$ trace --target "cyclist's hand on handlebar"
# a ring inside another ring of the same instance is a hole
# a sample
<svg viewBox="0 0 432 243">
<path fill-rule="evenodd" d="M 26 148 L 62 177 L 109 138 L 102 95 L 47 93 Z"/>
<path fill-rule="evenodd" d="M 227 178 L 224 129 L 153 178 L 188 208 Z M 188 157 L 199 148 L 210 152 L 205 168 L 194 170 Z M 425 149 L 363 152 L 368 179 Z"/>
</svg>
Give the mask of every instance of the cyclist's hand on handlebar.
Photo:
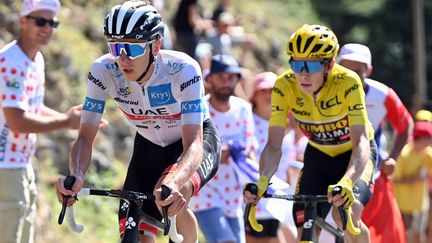
<svg viewBox="0 0 432 243">
<path fill-rule="evenodd" d="M 339 207 L 343 205 L 344 208 L 349 208 L 352 204 L 354 202 L 353 183 L 351 179 L 347 176 L 344 176 L 338 183 L 334 185 L 330 185 L 328 188 L 328 193 L 329 203 L 333 203 L 334 205 Z M 334 196 L 332 194 L 333 189 L 337 187 L 341 188 L 340 189 L 340 193 Z"/>
<path fill-rule="evenodd" d="M 57 198 L 60 203 L 63 203 L 63 195 L 67 196 L 71 196 L 68 201 L 67 206 L 71 206 L 75 201 L 75 197 L 81 189 L 83 185 L 84 181 L 84 177 L 82 176 L 74 176 L 76 177 L 75 182 L 71 190 L 66 189 L 64 186 L 64 182 L 66 177 L 62 176 L 57 180 L 56 185 L 56 190 Z"/>
<path fill-rule="evenodd" d="M 260 175 L 260 180 L 254 183 L 249 183 L 245 184 L 244 189 L 245 187 L 244 191 L 243 196 L 244 194 L 244 199 L 245 203 L 251 203 L 255 204 L 259 201 L 261 197 L 267 190 L 269 185 L 269 181 L 268 177 L 264 175 Z M 248 184 L 255 184 L 258 189 L 258 190 L 257 194 L 254 194 L 245 189 L 246 188 Z"/>
<path fill-rule="evenodd" d="M 162 213 L 162 207 L 165 206 L 169 206 L 168 209 L 168 216 L 174 216 L 186 207 L 186 200 L 183 194 L 176 187 L 169 185 L 165 185 L 168 186 L 171 190 L 171 194 L 164 200 L 161 199 L 162 192 L 162 188 L 160 187 L 154 191 L 155 199 L 156 204 L 160 212 L 161 211 Z"/>
</svg>

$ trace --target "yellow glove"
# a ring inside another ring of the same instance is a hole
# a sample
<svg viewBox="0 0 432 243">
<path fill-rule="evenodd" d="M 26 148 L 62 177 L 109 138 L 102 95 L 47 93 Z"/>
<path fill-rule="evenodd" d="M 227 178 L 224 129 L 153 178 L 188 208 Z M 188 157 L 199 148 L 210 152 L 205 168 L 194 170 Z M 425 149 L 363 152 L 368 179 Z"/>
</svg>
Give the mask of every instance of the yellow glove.
<svg viewBox="0 0 432 243">
<path fill-rule="evenodd" d="M 342 197 L 345 201 L 344 206 L 343 204 L 344 208 L 349 208 L 352 204 L 354 200 L 353 187 L 353 183 L 351 179 L 347 176 L 344 176 L 338 183 L 334 185 L 330 185 L 328 188 L 328 192 L 332 192 L 335 187 L 340 187 L 341 189 L 341 193 L 340 193 Z"/>
<path fill-rule="evenodd" d="M 269 181 L 268 177 L 264 175 L 260 175 L 259 181 L 254 183 L 257 185 L 258 189 L 258 193 L 257 195 L 261 197 L 267 190 L 269 185 Z"/>
<path fill-rule="evenodd" d="M 246 217 L 249 222 L 251 227 L 256 231 L 258 232 L 262 232 L 264 226 L 258 223 L 255 215 L 256 213 L 256 205 L 252 204 L 247 204 L 246 206 L 245 213 L 247 217 Z M 259 181 L 258 181 L 254 183 L 249 183 L 245 184 L 244 189 L 245 191 L 248 186 L 248 185 L 255 184 L 258 190 L 257 192 L 257 196 L 261 197 L 267 190 L 267 189 L 269 185 L 269 180 L 267 176 L 261 175 Z M 253 193 L 255 192 L 250 192 Z"/>
</svg>

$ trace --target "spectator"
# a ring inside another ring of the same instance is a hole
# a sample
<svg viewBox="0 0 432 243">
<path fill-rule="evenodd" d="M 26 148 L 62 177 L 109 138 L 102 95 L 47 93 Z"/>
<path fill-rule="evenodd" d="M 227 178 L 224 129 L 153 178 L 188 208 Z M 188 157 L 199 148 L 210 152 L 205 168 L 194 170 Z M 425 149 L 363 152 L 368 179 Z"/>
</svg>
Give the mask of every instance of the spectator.
<svg viewBox="0 0 432 243">
<path fill-rule="evenodd" d="M 229 12 L 224 12 L 219 15 L 219 17 L 215 23 L 215 30 L 213 33 L 209 33 L 209 36 L 207 40 L 211 47 L 213 55 L 221 54 L 225 54 L 232 55 L 232 50 L 233 46 L 237 45 L 242 47 L 242 51 L 239 60 L 244 60 L 245 56 L 251 49 L 254 43 L 255 36 L 251 34 L 245 32 L 243 26 L 235 26 L 234 18 Z"/>
<path fill-rule="evenodd" d="M 416 121 L 425 121 L 432 122 L 432 112 L 427 110 L 419 110 L 418 112 L 417 110 L 415 117 Z"/>
<path fill-rule="evenodd" d="M 213 179 L 207 184 L 202 189 L 196 197 L 191 200 L 191 207 L 194 211 L 201 229 L 205 237 L 207 242 L 245 242 L 245 238 L 242 205 L 242 196 L 241 183 L 238 179 L 238 175 L 230 150 L 232 144 L 239 144 L 244 147 L 245 155 L 252 159 L 255 158 L 253 150 L 255 144 L 253 135 L 254 131 L 252 113 L 250 104 L 244 100 L 234 96 L 233 97 L 234 89 L 241 76 L 240 69 L 236 61 L 232 56 L 224 55 L 217 55 L 212 58 L 210 71 L 207 77 L 207 81 L 210 87 L 210 93 L 208 97 L 210 116 L 215 124 L 221 139 L 222 149 L 222 158 L 218 171 Z"/>
<path fill-rule="evenodd" d="M 372 124 L 375 131 L 375 140 L 380 151 L 380 139 L 382 132 L 381 123 L 388 122 L 395 131 L 393 146 L 387 158 L 380 158 L 379 164 L 386 175 L 390 175 L 394 169 L 395 164 L 395 160 L 406 143 L 411 133 L 413 125 L 413 120 L 407 109 L 394 91 L 394 90 L 379 82 L 368 78 L 371 74 L 373 70 L 371 53 L 368 47 L 364 45 L 355 43 L 351 43 L 343 46 L 340 51 L 338 58 L 338 62 L 343 66 L 357 73 L 361 79 L 366 96 L 366 104 L 368 113 L 368 117 Z"/>
<path fill-rule="evenodd" d="M 397 164 L 394 174 L 394 190 L 403 218 L 406 230 L 407 242 L 412 243 L 422 243 L 426 242 L 426 230 L 429 206 L 428 187 L 427 175 L 432 172 L 432 122 L 416 122 L 413 134 L 413 140 L 403 148 L 401 154 L 397 160 Z"/>
<path fill-rule="evenodd" d="M 74 106 L 65 113 L 60 113 L 49 108 L 44 105 L 45 76 L 45 64 L 40 49 L 48 44 L 58 23 L 56 16 L 61 7 L 59 0 L 24 0 L 19 20 L 21 29 L 18 38 L 0 49 L 0 94 L 3 98 L 0 102 L 1 109 L 0 116 L 1 137 L 0 158 L 0 243 L 9 243 L 34 242 L 34 230 L 36 209 L 37 191 L 34 172 L 30 159 L 35 155 L 37 133 L 46 132 L 64 128 L 78 128 L 79 124 L 81 106 Z"/>
<path fill-rule="evenodd" d="M 215 23 L 219 18 L 220 14 L 227 11 L 227 7 L 231 4 L 231 0 L 219 0 L 217 5 L 216 6 L 213 11 L 212 18 L 212 19 Z"/>
<path fill-rule="evenodd" d="M 170 29 L 168 25 L 165 25 L 163 42 L 162 44 L 162 48 L 165 49 L 173 49 L 173 44 L 172 42 Z M 154 6 L 156 8 L 163 18 L 165 18 L 165 7 L 164 0 L 150 0 L 150 4 Z"/>
<path fill-rule="evenodd" d="M 181 0 L 175 16 L 173 24 L 176 35 L 176 40 L 174 46 L 176 50 L 182 51 L 194 58 L 196 49 L 199 39 L 199 35 L 206 30 L 211 29 L 213 24 L 211 20 L 204 19 L 201 13 L 201 8 L 198 2 L 200 0 Z"/>
</svg>

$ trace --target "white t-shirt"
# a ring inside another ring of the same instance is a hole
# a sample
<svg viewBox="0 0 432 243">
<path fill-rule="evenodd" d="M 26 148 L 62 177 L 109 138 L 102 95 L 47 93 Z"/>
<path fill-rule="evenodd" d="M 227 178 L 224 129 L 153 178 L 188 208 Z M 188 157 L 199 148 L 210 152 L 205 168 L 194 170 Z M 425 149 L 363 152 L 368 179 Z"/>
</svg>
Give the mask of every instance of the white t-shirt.
<svg viewBox="0 0 432 243">
<path fill-rule="evenodd" d="M 27 112 L 40 115 L 43 104 L 45 84 L 44 67 L 44 59 L 40 52 L 36 53 L 35 61 L 30 60 L 17 44 L 17 42 L 13 41 L 0 49 L 0 96 L 1 98 L 0 105 L 2 109 L 0 113 L 0 169 L 25 168 L 30 162 L 31 156 L 34 155 L 36 147 L 36 133 L 15 133 L 7 126 L 3 110 L 7 107 L 20 109 Z"/>
<path fill-rule="evenodd" d="M 191 199 L 189 206 L 193 211 L 199 211 L 214 208 L 220 208 L 229 217 L 242 217 L 243 214 L 242 185 L 239 180 L 234 163 L 231 158 L 228 164 L 220 164 L 216 174 L 200 191 L 196 196 Z M 246 146 L 246 152 L 257 146 L 254 137 L 254 127 L 251 107 L 249 103 L 244 100 L 234 96 L 231 96 L 229 101 L 231 105 L 230 110 L 226 112 L 219 112 L 209 105 L 210 115 L 216 127 L 221 140 L 222 147 L 229 146 L 230 141 L 236 141 L 240 142 Z"/>
</svg>

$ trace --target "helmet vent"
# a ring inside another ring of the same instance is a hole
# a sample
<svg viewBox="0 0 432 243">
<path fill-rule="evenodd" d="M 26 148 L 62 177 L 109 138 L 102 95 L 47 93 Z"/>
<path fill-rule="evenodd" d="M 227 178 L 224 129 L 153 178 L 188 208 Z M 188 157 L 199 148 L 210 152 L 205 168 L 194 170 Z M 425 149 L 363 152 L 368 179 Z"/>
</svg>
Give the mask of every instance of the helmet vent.
<svg viewBox="0 0 432 243">
<path fill-rule="evenodd" d="M 301 51 L 301 47 L 302 37 L 300 36 L 299 35 L 296 42 L 297 48 L 297 49 L 300 53 Z"/>
<path fill-rule="evenodd" d="M 330 52 L 333 48 L 334 47 L 330 45 L 323 51 L 326 53 Z"/>
<path fill-rule="evenodd" d="M 293 52 L 293 45 L 290 41 L 289 43 L 289 47 L 288 45 L 289 51 Z"/>
<path fill-rule="evenodd" d="M 314 39 L 314 36 L 310 36 L 312 37 L 309 37 L 306 41 L 303 52 L 306 52 L 304 51 L 308 50 L 309 46 L 310 46 Z"/>
<path fill-rule="evenodd" d="M 320 44 L 316 44 L 311 52 L 311 53 L 315 53 L 319 51 L 322 47 L 324 45 Z"/>
</svg>

